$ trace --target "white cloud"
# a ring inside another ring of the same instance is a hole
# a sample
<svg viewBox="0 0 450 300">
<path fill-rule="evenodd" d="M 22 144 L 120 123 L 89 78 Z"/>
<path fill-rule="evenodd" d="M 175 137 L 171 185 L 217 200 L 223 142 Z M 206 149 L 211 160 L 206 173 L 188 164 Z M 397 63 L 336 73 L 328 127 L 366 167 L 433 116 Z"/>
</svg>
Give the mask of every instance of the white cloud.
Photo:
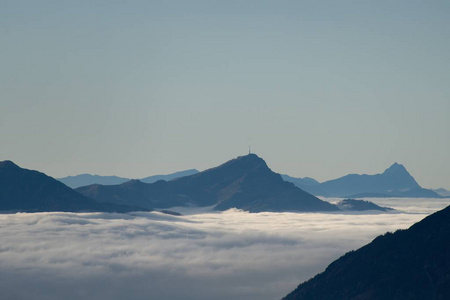
<svg viewBox="0 0 450 300">
<path fill-rule="evenodd" d="M 426 214 L 445 206 L 445 202 L 428 202 L 429 209 L 420 214 L 416 207 L 428 207 L 409 200 L 403 199 L 396 203 L 407 213 L 372 214 L 270 213 L 250 214 L 235 210 L 222 213 L 203 213 L 179 217 L 155 213 L 111 214 L 97 213 L 84 214 L 66 213 L 47 213 L 0 215 L 0 288 L 5 299 L 219 299 L 275 299 L 280 298 L 296 287 L 300 282 L 322 271 L 333 260 L 350 250 L 355 249 L 369 242 L 376 236 L 385 232 L 407 227 L 423 218 Z"/>
</svg>

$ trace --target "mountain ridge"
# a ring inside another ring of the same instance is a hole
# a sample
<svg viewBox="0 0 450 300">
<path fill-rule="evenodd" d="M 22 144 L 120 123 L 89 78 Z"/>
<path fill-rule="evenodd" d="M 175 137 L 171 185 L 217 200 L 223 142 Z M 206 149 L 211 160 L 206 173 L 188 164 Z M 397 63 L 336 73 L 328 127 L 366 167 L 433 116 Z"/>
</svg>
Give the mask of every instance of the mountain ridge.
<svg viewBox="0 0 450 300">
<path fill-rule="evenodd" d="M 111 203 L 98 203 L 80 194 L 53 178 L 41 172 L 22 168 L 15 164 L 10 160 L 0 162 L 0 211 L 19 212 L 32 212 L 55 211 L 77 212 L 86 211 L 119 212 L 126 212 L 138 210 L 145 210 L 139 207 L 123 205 L 119 205 Z"/>
<path fill-rule="evenodd" d="M 279 174 L 275 173 L 267 166 L 266 162 L 255 154 L 248 154 L 228 161 L 220 165 L 192 175 L 177 178 L 170 181 L 159 181 L 151 184 L 134 182 L 128 186 L 123 185 L 107 186 L 90 186 L 78 188 L 79 192 L 98 201 L 112 201 L 155 208 L 167 208 L 178 206 L 194 205 L 199 206 L 214 206 L 214 210 L 225 210 L 234 207 L 252 212 L 297 210 L 302 211 L 335 211 L 340 210 L 335 206 L 319 199 L 283 180 Z"/>
<path fill-rule="evenodd" d="M 290 180 L 295 184 L 299 185 L 306 191 L 316 196 L 349 198 L 372 197 L 418 197 L 441 198 L 441 196 L 431 190 L 422 188 L 406 169 L 403 165 L 396 162 L 384 171 L 384 172 L 372 175 L 364 174 L 350 174 L 331 180 L 316 184 L 310 185 L 299 184 L 298 181 L 292 180 L 287 177 L 284 180 Z"/>
<path fill-rule="evenodd" d="M 84 186 L 89 185 L 95 184 L 108 185 L 115 185 L 123 183 L 133 179 L 121 177 L 113 175 L 111 176 L 98 175 L 94 174 L 83 173 L 81 174 L 59 178 L 56 179 L 74 189 Z M 164 180 L 168 181 L 180 177 L 195 174 L 199 172 L 198 170 L 194 169 L 189 169 L 187 170 L 179 171 L 172 173 L 161 175 L 154 175 L 138 179 L 143 182 L 150 183 L 155 182 L 159 180 Z"/>
</svg>

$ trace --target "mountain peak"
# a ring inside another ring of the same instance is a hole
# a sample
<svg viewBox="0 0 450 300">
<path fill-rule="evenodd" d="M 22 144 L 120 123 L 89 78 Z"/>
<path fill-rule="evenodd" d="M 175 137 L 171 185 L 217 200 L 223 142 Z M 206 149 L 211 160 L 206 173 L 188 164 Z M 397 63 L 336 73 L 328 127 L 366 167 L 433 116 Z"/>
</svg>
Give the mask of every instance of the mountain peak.
<svg viewBox="0 0 450 300">
<path fill-rule="evenodd" d="M 4 161 L 0 161 L 0 168 L 19 168 L 18 166 L 11 161 L 10 160 L 6 160 Z"/>
<path fill-rule="evenodd" d="M 404 166 L 405 165 L 400 164 L 396 162 L 389 167 L 389 168 L 384 171 L 384 174 L 395 173 L 407 173 L 409 176 L 409 173 Z"/>
<path fill-rule="evenodd" d="M 257 155 L 253 153 L 251 153 L 241 156 L 239 156 L 235 159 L 238 160 L 252 161 L 257 162 L 264 162 L 265 164 L 265 161 Z"/>
<path fill-rule="evenodd" d="M 234 169 L 234 168 L 242 170 L 250 170 L 258 168 L 258 169 L 261 168 L 265 169 L 270 170 L 265 161 L 261 158 L 255 154 L 251 153 L 246 155 L 237 157 L 237 158 L 230 160 L 223 164 L 213 169 L 215 169 L 225 167 L 230 167 Z"/>
</svg>

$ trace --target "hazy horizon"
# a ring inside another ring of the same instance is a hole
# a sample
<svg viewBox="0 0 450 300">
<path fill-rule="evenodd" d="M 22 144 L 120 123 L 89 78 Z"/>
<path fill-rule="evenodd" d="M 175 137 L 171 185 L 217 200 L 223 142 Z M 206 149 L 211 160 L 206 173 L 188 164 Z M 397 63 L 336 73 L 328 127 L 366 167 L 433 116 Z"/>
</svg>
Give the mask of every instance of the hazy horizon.
<svg viewBox="0 0 450 300">
<path fill-rule="evenodd" d="M 244 1 L 57 1 L 6 0 L 0 3 L 0 64 L 0 134 L 2 141 L 0 160 L 8 159 L 26 168 L 39 170 L 53 177 L 62 177 L 84 173 L 140 178 L 154 174 L 166 174 L 193 168 L 204 170 L 248 152 L 249 145 L 274 171 L 296 177 L 312 177 L 322 182 L 351 173 L 374 174 L 382 172 L 394 162 L 402 163 L 424 188 L 450 187 L 450 3 L 445 1 Z"/>
</svg>

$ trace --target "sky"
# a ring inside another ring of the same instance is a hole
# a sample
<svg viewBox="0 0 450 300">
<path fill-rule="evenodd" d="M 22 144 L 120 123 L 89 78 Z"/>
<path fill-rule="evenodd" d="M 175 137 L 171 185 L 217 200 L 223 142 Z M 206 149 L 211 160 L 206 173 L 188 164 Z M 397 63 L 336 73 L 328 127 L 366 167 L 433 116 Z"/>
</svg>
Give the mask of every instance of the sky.
<svg viewBox="0 0 450 300">
<path fill-rule="evenodd" d="M 217 213 L 208 212 L 177 217 L 154 212 L 139 212 L 128 214 L 82 213 L 63 213 L 59 212 L 37 213 L 0 214 L 0 234 L 2 241 L 0 248 L 0 288 L 5 299 L 104 299 L 188 299 L 197 300 L 216 299 L 257 300 L 280 299 L 291 291 L 300 283 L 323 271 L 327 265 L 348 251 L 359 248 L 379 235 L 408 227 L 431 213 L 448 205 L 448 201 L 432 199 L 403 199 L 375 199 L 377 204 L 395 207 L 397 212 L 376 214 L 368 212 L 362 214 L 352 213 L 260 213 L 256 214 L 235 210 Z"/>
<path fill-rule="evenodd" d="M 26 168 L 39 170 L 55 177 L 87 173 L 138 178 L 193 168 L 204 170 L 248 152 L 248 145 L 275 171 L 297 177 L 309 176 L 323 182 L 349 173 L 378 174 L 395 162 L 402 163 L 423 187 L 450 187 L 450 3 L 446 1 L 98 1 L 41 1 L 1 0 L 0 5 L 0 160 L 9 159 Z"/>
</svg>

